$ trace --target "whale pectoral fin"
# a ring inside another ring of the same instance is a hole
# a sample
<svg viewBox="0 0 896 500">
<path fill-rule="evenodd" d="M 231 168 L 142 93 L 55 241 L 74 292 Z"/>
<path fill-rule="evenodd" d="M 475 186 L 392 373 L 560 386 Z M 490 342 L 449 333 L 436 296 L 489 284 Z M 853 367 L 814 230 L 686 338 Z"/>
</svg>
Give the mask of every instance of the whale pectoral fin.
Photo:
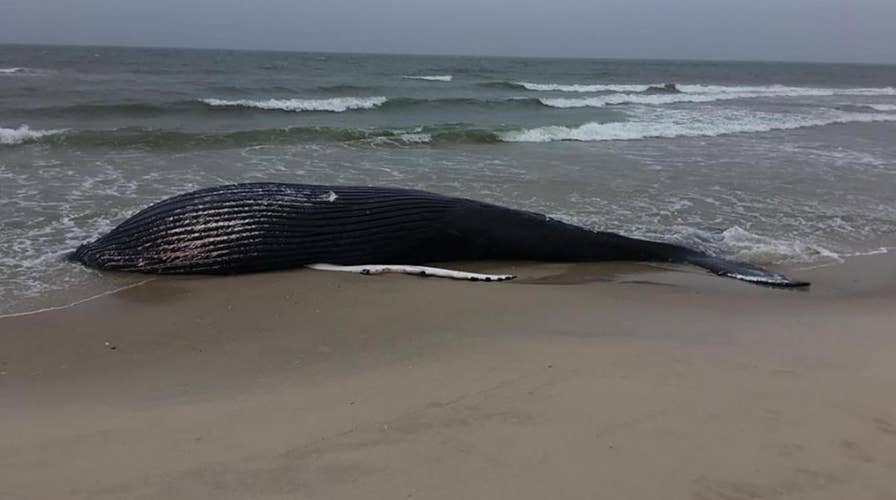
<svg viewBox="0 0 896 500">
<path fill-rule="evenodd" d="M 515 275 L 483 274 L 425 266 L 409 265 L 360 265 L 346 266 L 321 263 L 308 265 L 306 267 L 317 270 L 348 272 L 367 274 L 400 273 L 421 276 L 429 276 L 471 281 L 493 282 L 498 281 L 508 281 L 514 279 Z"/>
<path fill-rule="evenodd" d="M 801 287 L 810 286 L 809 282 L 794 280 L 781 274 L 766 270 L 748 263 L 732 261 L 707 255 L 691 256 L 684 261 L 708 270 L 718 275 L 732 278 L 756 284 L 779 287 Z"/>
</svg>

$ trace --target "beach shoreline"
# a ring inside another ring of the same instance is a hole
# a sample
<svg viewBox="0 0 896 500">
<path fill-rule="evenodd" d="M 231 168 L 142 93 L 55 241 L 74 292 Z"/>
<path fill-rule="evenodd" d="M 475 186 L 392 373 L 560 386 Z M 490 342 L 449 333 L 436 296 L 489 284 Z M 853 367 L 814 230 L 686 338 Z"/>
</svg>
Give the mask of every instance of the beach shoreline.
<svg viewBox="0 0 896 500">
<path fill-rule="evenodd" d="M 810 290 L 777 290 L 745 284 L 688 268 L 669 269 L 632 263 L 572 264 L 468 263 L 464 269 L 520 274 L 515 283 L 487 284 L 405 276 L 364 276 L 302 270 L 224 278 L 161 278 L 64 309 L 0 319 L 0 497 L 7 498 L 579 498 L 889 498 L 896 494 L 896 418 L 891 391 L 896 375 L 890 356 L 896 346 L 891 322 L 896 276 L 892 254 L 853 258 L 838 267 L 786 271 L 814 282 Z"/>
</svg>

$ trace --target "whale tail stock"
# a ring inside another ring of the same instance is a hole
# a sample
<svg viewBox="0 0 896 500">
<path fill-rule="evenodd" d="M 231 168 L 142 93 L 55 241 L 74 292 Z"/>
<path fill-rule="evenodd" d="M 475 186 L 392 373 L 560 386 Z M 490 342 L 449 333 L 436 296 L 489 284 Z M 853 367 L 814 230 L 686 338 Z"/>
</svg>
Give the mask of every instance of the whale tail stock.
<svg viewBox="0 0 896 500">
<path fill-rule="evenodd" d="M 478 251 L 471 257 L 514 258 L 522 260 L 567 261 L 610 261 L 608 260 L 675 263 L 693 265 L 707 270 L 717 275 L 757 284 L 778 287 L 804 287 L 810 283 L 791 279 L 785 276 L 748 263 L 725 259 L 679 245 L 628 237 L 614 233 L 597 231 L 570 224 L 533 212 L 516 211 L 489 205 L 487 211 L 469 212 L 458 218 L 462 225 L 462 232 L 483 234 L 481 241 L 488 241 L 488 250 Z"/>
</svg>

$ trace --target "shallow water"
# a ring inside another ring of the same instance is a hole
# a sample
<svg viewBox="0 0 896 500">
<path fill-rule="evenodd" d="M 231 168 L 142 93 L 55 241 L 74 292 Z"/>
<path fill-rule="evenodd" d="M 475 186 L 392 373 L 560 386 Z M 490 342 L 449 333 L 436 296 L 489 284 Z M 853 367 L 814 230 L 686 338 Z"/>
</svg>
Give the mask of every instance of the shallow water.
<svg viewBox="0 0 896 500">
<path fill-rule="evenodd" d="M 97 273 L 63 261 L 64 253 L 107 230 L 146 204 L 190 189 L 228 182 L 272 180 L 279 181 L 392 185 L 427 189 L 546 212 L 565 220 L 628 234 L 685 243 L 711 252 L 759 263 L 807 266 L 836 264 L 847 256 L 878 252 L 896 243 L 896 67 L 811 64 L 715 63 L 348 55 L 144 49 L 4 46 L 0 52 L 0 313 L 44 306 L 109 289 L 141 277 Z M 677 94 L 649 88 L 669 82 L 679 84 Z"/>
</svg>

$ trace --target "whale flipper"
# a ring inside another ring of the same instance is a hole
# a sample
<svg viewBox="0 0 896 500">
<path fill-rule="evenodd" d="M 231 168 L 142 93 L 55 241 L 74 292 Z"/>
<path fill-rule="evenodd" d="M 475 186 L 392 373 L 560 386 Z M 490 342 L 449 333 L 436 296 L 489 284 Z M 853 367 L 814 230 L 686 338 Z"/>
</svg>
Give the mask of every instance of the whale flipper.
<svg viewBox="0 0 896 500">
<path fill-rule="evenodd" d="M 514 279 L 515 275 L 503 275 L 466 272 L 428 266 L 410 265 L 357 265 L 347 266 L 327 264 L 312 264 L 305 266 L 311 269 L 329 271 L 351 272 L 365 274 L 400 273 L 421 276 L 429 276 L 471 281 L 491 282 L 496 281 L 508 281 Z"/>
</svg>

